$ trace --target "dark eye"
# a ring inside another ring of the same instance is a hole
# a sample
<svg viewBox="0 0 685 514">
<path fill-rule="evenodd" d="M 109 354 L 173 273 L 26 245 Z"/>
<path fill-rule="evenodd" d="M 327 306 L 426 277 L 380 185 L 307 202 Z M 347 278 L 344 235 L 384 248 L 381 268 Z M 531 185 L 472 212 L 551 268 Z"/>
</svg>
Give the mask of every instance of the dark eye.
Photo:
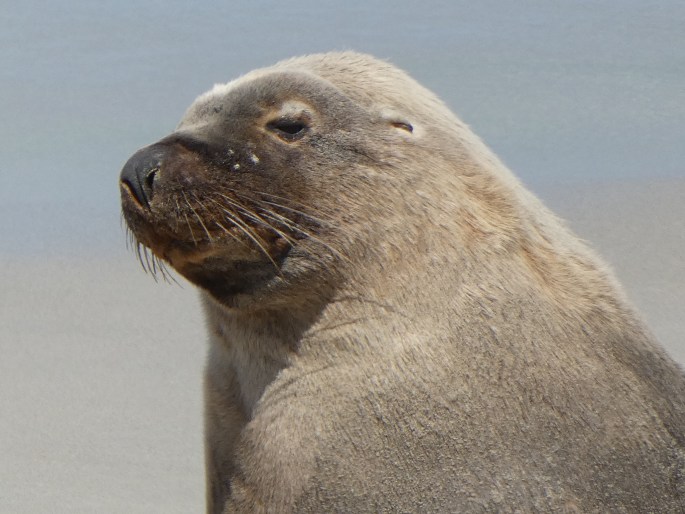
<svg viewBox="0 0 685 514">
<path fill-rule="evenodd" d="M 277 134 L 281 138 L 287 141 L 294 141 L 301 138 L 306 132 L 309 127 L 304 121 L 285 118 L 281 118 L 267 124 L 267 128 Z"/>
</svg>

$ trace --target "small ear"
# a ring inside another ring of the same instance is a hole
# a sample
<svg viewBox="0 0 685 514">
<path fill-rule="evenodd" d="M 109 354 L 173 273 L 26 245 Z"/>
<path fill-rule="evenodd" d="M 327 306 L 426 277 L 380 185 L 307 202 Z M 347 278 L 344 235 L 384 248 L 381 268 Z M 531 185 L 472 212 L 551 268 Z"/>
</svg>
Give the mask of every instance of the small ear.
<svg viewBox="0 0 685 514">
<path fill-rule="evenodd" d="M 414 133 L 414 127 L 407 117 L 395 111 L 391 110 L 382 110 L 381 115 L 382 119 L 387 122 L 391 126 L 409 133 Z"/>
</svg>

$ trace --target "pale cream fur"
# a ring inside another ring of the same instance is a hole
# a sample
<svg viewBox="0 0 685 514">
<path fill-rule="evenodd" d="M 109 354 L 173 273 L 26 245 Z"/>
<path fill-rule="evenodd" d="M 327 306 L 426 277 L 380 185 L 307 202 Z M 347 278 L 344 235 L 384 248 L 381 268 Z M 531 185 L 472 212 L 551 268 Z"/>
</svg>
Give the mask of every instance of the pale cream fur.
<svg viewBox="0 0 685 514">
<path fill-rule="evenodd" d="M 685 380 L 681 371 L 652 339 L 603 263 L 540 203 L 441 101 L 394 66 L 362 54 L 333 53 L 296 58 L 253 72 L 197 98 L 176 132 L 214 142 L 223 130 L 230 150 L 253 157 L 228 163 L 248 172 L 232 176 L 198 167 L 198 179 L 224 191 L 253 192 L 279 183 L 292 208 L 316 219 L 279 264 L 280 272 L 249 293 L 222 294 L 200 279 L 211 341 L 206 376 L 208 512 L 562 512 L 676 512 L 685 509 Z M 273 265 L 210 227 L 211 214 L 198 214 L 209 238 L 200 242 L 230 263 L 236 251 L 245 262 Z M 268 120 L 291 116 L 294 106 L 308 116 L 309 132 L 298 142 L 278 142 L 263 127 Z M 169 216 L 174 179 L 170 173 L 159 180 L 159 200 L 151 208 L 157 227 Z M 195 272 L 178 260 L 177 269 L 194 281 Z M 270 182 L 258 178 L 276 170 Z"/>
</svg>

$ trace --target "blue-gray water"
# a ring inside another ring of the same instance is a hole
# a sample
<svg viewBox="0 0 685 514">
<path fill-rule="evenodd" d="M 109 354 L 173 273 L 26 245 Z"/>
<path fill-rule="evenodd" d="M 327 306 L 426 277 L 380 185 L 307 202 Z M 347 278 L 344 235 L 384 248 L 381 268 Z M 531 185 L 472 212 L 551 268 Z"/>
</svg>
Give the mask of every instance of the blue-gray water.
<svg viewBox="0 0 685 514">
<path fill-rule="evenodd" d="M 441 96 L 533 189 L 558 183 L 649 180 L 685 176 L 685 3 L 679 0 L 650 1 L 634 0 L 581 2 L 543 1 L 330 2 L 325 1 L 217 3 L 100 1 L 42 2 L 31 0 L 4 5 L 0 17 L 0 109 L 5 123 L 0 124 L 0 256 L 72 252 L 105 252 L 124 242 L 119 220 L 117 177 L 120 167 L 135 149 L 169 133 L 194 97 L 214 84 L 288 56 L 334 49 L 359 49 L 393 61 Z"/>
</svg>

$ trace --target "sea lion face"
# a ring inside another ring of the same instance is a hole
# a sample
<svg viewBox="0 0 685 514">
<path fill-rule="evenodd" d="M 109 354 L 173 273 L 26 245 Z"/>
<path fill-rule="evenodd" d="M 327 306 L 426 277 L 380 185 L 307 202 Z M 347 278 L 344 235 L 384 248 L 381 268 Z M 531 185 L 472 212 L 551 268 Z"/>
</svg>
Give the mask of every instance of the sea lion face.
<svg viewBox="0 0 685 514">
<path fill-rule="evenodd" d="M 236 298 L 257 295 L 296 284 L 305 275 L 318 274 L 321 282 L 331 281 L 335 263 L 346 252 L 340 241 L 354 233 L 354 202 L 365 201 L 361 189 L 372 202 L 373 190 L 368 187 L 370 165 L 378 172 L 378 138 L 394 137 L 393 132 L 411 132 L 411 125 L 361 107 L 328 81 L 306 72 L 280 71 L 249 76 L 206 93 L 193 103 L 174 133 L 134 154 L 122 169 L 120 184 L 124 217 L 137 243 L 149 248 L 157 258 L 168 263 L 187 278 L 227 305 L 236 304 Z"/>
</svg>

